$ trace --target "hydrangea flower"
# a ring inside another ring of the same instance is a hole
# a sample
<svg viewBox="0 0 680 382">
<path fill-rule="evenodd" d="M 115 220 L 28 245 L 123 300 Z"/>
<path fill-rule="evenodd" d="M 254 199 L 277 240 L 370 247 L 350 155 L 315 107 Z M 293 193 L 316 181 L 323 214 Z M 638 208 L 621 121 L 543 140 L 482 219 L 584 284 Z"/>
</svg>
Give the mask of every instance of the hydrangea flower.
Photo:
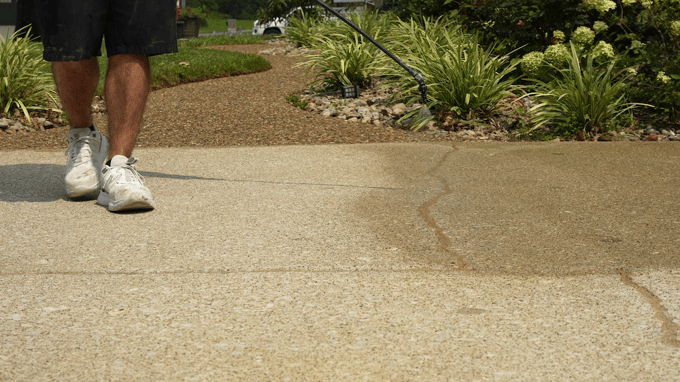
<svg viewBox="0 0 680 382">
<path fill-rule="evenodd" d="M 553 32 L 553 36 L 554 40 L 558 43 L 561 43 L 565 41 L 566 37 L 564 33 L 565 32 L 559 31 L 561 30 L 557 30 Z"/>
<path fill-rule="evenodd" d="M 636 51 L 641 50 L 643 47 L 644 49 L 645 44 L 638 40 L 633 40 L 629 49 Z"/>
<path fill-rule="evenodd" d="M 521 64 L 522 71 L 528 76 L 534 78 L 539 78 L 543 71 L 544 57 L 544 53 L 536 51 L 527 54 L 523 56 Z"/>
<path fill-rule="evenodd" d="M 641 0 L 641 4 L 646 8 L 651 8 L 652 4 L 653 6 L 653 1 L 651 0 Z"/>
<path fill-rule="evenodd" d="M 611 44 L 607 43 L 603 41 L 599 41 L 597 45 L 593 49 L 591 53 L 596 60 L 601 61 L 605 61 L 614 58 L 615 54 L 614 50 Z"/>
<path fill-rule="evenodd" d="M 670 27 L 670 31 L 672 36 L 677 38 L 680 37 L 680 21 L 676 21 L 678 20 L 671 22 Z"/>
<path fill-rule="evenodd" d="M 667 76 L 664 71 L 659 71 L 656 78 L 659 82 L 660 81 L 665 84 L 670 82 L 671 81 L 671 77 Z"/>
<path fill-rule="evenodd" d="M 573 32 L 572 37 L 572 41 L 577 44 L 581 46 L 586 46 L 592 44 L 594 40 L 595 36 L 595 32 L 589 28 L 584 26 L 580 26 Z"/>
<path fill-rule="evenodd" d="M 610 10 L 616 8 L 616 3 L 611 0 L 584 0 L 584 6 L 589 9 L 593 9 L 597 10 L 600 14 L 604 14 Z M 650 0 L 645 0 L 648 1 Z"/>
<path fill-rule="evenodd" d="M 550 46 L 545 50 L 544 55 L 544 60 L 549 64 L 555 67 L 560 68 L 565 66 L 568 61 L 570 57 L 570 53 L 566 46 L 562 44 L 556 44 Z"/>
<path fill-rule="evenodd" d="M 604 31 L 608 29 L 608 25 L 605 22 L 601 21 L 596 21 L 593 26 L 593 30 L 597 33 L 603 32 Z"/>
<path fill-rule="evenodd" d="M 623 5 L 632 5 L 637 3 L 637 0 L 623 0 L 621 1 Z"/>
</svg>

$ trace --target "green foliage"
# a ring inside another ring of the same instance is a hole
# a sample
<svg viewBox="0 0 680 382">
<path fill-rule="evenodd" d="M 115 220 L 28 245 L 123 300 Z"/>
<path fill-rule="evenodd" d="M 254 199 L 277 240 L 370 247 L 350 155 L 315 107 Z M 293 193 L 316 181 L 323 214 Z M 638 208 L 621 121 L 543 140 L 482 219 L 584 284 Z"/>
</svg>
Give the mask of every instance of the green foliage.
<svg viewBox="0 0 680 382">
<path fill-rule="evenodd" d="M 630 98 L 635 101 L 651 103 L 657 107 L 656 113 L 669 124 L 677 121 L 680 107 L 680 2 L 673 0 L 638 1 L 622 0 L 618 9 L 611 13 L 603 16 L 609 27 L 609 40 L 618 50 L 628 52 L 624 59 L 625 65 L 636 69 L 637 73 L 627 88 Z M 660 73 L 664 73 L 670 80 L 665 82 L 658 80 Z"/>
<path fill-rule="evenodd" d="M 500 39 L 508 39 L 509 49 L 520 49 L 522 53 L 544 48 L 552 43 L 553 31 L 570 31 L 584 25 L 592 25 L 592 17 L 583 6 L 582 0 L 489 0 L 485 1 L 471 0 L 460 0 L 458 11 L 462 17 L 463 24 L 468 26 L 471 30 L 484 32 L 484 42 L 488 44 Z"/>
<path fill-rule="evenodd" d="M 42 46 L 26 37 L 17 37 L 24 30 L 20 30 L 7 38 L 0 37 L 0 110 L 6 114 L 15 109 L 20 109 L 30 122 L 29 109 L 47 109 L 57 105 L 57 95 L 50 69 L 50 64 L 42 59 Z M 30 28 L 26 34 L 30 37 Z"/>
<path fill-rule="evenodd" d="M 302 31 L 298 33 L 309 39 L 307 43 L 314 48 L 317 52 L 304 55 L 309 59 L 299 65 L 309 67 L 309 73 L 313 73 L 318 76 L 312 84 L 316 85 L 320 84 L 330 90 L 336 90 L 343 86 L 354 84 L 361 86 L 369 85 L 375 74 L 377 68 L 385 57 L 377 47 L 345 23 L 334 21 L 327 21 L 317 25 L 317 33 L 313 33 Z M 354 13 L 349 16 L 350 20 L 378 42 L 383 41 L 389 30 L 390 20 L 387 16 L 379 15 L 375 12 L 366 11 L 359 13 Z"/>
<path fill-rule="evenodd" d="M 319 85 L 329 90 L 336 90 L 343 86 L 354 84 L 361 86 L 367 86 L 374 75 L 378 62 L 376 58 L 378 50 L 373 44 L 362 42 L 362 36 L 357 31 L 348 35 L 336 34 L 314 36 L 313 46 L 318 52 L 304 55 L 309 59 L 298 65 L 310 67 L 308 73 L 314 73 L 318 77 L 310 84 Z"/>
<path fill-rule="evenodd" d="M 306 47 L 311 47 L 314 41 L 313 36 L 321 32 L 322 26 L 319 17 L 308 12 L 302 12 L 299 17 L 291 18 L 289 21 L 290 23 L 286 31 L 288 39 L 294 42 L 299 46 Z"/>
<path fill-rule="evenodd" d="M 615 62 L 611 62 L 606 68 L 598 68 L 593 65 L 594 57 L 588 54 L 586 67 L 581 67 L 579 54 L 575 46 L 571 44 L 569 67 L 560 71 L 561 75 L 554 77 L 552 81 L 546 82 L 535 80 L 538 90 L 530 95 L 536 98 L 538 104 L 530 110 L 535 113 L 531 121 L 534 125 L 529 132 L 533 131 L 546 124 L 551 124 L 554 129 L 554 133 L 566 137 L 572 137 L 580 131 L 587 133 L 599 133 L 607 131 L 620 121 L 620 117 L 639 105 L 625 101 L 626 75 L 613 73 Z"/>
<path fill-rule="evenodd" d="M 294 95 L 290 95 L 286 97 L 287 102 L 288 102 L 300 108 L 300 109 L 304 109 L 308 104 L 309 100 L 300 101 L 298 97 Z"/>
<path fill-rule="evenodd" d="M 266 22 L 276 18 L 282 18 L 289 14 L 294 9 L 298 7 L 307 8 L 318 6 L 314 1 L 308 0 L 266 0 L 266 6 L 260 7 L 256 15 L 256 19 L 262 22 Z"/>
<path fill-rule="evenodd" d="M 438 24 L 430 22 L 420 26 L 421 30 L 402 29 L 398 28 L 401 32 L 392 32 L 394 49 L 401 52 L 403 60 L 416 71 L 422 74 L 427 80 L 430 108 L 440 109 L 462 115 L 472 112 L 491 112 L 497 109 L 500 101 L 511 94 L 512 79 L 507 79 L 516 66 L 508 64 L 508 57 L 495 57 L 492 49 L 484 49 L 476 36 L 466 36 L 452 33 L 434 34 Z M 382 71 L 387 77 L 389 86 L 397 86 L 404 90 L 406 102 L 419 102 L 418 83 L 400 66 L 389 61 L 387 66 Z M 420 24 L 405 24 L 412 27 Z M 433 30 L 426 29 L 429 24 Z"/>
<path fill-rule="evenodd" d="M 179 18 L 181 20 L 191 18 L 196 18 L 205 19 L 207 16 L 206 12 L 208 11 L 202 7 L 192 8 L 187 7 L 187 8 L 181 11 Z"/>
</svg>

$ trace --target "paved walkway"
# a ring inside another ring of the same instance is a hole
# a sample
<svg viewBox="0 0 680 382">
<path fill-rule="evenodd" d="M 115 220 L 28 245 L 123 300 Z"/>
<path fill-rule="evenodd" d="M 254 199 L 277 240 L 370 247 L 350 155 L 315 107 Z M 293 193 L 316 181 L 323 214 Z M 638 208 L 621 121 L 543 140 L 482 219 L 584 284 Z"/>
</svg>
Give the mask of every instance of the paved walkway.
<svg viewBox="0 0 680 382">
<path fill-rule="evenodd" d="M 256 381 L 399 380 L 612 380 L 680 381 L 680 238 L 679 189 L 680 145 L 669 143 L 468 143 L 464 144 L 405 144 L 199 149 L 138 149 L 139 168 L 154 194 L 158 208 L 150 213 L 111 214 L 91 201 L 65 201 L 62 178 L 65 159 L 62 152 L 0 151 L 0 381 L 78 380 L 251 380 Z"/>
</svg>

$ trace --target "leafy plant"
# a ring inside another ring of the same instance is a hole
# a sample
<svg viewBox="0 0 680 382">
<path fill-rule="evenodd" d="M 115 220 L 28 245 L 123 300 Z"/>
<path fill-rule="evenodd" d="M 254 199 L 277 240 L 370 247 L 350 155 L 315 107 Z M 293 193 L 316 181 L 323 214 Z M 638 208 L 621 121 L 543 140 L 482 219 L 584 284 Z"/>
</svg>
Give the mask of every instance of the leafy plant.
<svg viewBox="0 0 680 382">
<path fill-rule="evenodd" d="M 289 26 L 286 30 L 287 36 L 291 41 L 295 42 L 298 46 L 311 47 L 314 40 L 313 36 L 323 27 L 318 16 L 302 11 L 299 17 L 293 17 L 289 19 Z"/>
<path fill-rule="evenodd" d="M 533 126 L 528 132 L 532 132 L 546 124 L 553 124 L 555 133 L 567 137 L 571 137 L 580 132 L 595 134 L 608 131 L 619 119 L 623 114 L 642 104 L 630 103 L 625 100 L 625 91 L 628 74 L 613 72 L 616 62 L 612 62 L 605 68 L 596 68 L 593 64 L 594 58 L 593 54 L 588 54 L 586 66 L 582 67 L 579 59 L 579 55 L 574 44 L 570 44 L 571 49 L 568 69 L 560 69 L 560 74 L 554 77 L 552 81 L 546 82 L 535 80 L 538 90 L 530 95 L 536 99 L 537 103 L 529 112 L 535 113 L 531 120 Z"/>
<path fill-rule="evenodd" d="M 56 89 L 50 69 L 50 64 L 42 59 L 42 46 L 27 37 L 19 37 L 19 34 L 26 28 L 22 28 L 7 38 L 0 37 L 0 105 L 2 111 L 6 114 L 15 109 L 21 110 L 29 123 L 31 121 L 29 110 L 34 109 L 41 110 L 51 108 L 58 104 Z M 26 35 L 30 37 L 30 27 Z"/>
<path fill-rule="evenodd" d="M 348 86 L 354 84 L 365 86 L 369 84 L 373 77 L 378 63 L 378 49 L 373 45 L 362 40 L 360 33 L 355 32 L 348 35 L 336 34 L 314 36 L 314 46 L 319 52 L 303 55 L 309 59 L 297 65 L 310 67 L 308 73 L 314 73 L 317 77 L 311 84 L 316 85 L 320 84 L 330 90 L 336 90 L 343 86 Z"/>
<path fill-rule="evenodd" d="M 497 109 L 500 101 L 511 94 L 512 80 L 508 78 L 515 66 L 508 63 L 508 56 L 499 57 L 493 56 L 493 49 L 484 49 L 479 43 L 478 37 L 474 36 L 463 39 L 452 34 L 443 34 L 444 38 L 431 36 L 425 31 L 408 30 L 409 32 L 395 38 L 398 49 L 402 52 L 404 61 L 411 67 L 425 77 L 428 86 L 429 106 L 434 109 L 445 110 L 461 116 L 474 112 L 490 112 Z M 404 69 L 390 62 L 381 72 L 388 76 L 388 86 L 396 86 L 404 90 L 406 102 L 419 102 L 418 84 Z"/>
<path fill-rule="evenodd" d="M 286 97 L 287 102 L 288 102 L 300 108 L 300 109 L 304 109 L 308 104 L 310 100 L 306 100 L 302 101 L 296 96 L 294 95 L 290 95 Z"/>
</svg>

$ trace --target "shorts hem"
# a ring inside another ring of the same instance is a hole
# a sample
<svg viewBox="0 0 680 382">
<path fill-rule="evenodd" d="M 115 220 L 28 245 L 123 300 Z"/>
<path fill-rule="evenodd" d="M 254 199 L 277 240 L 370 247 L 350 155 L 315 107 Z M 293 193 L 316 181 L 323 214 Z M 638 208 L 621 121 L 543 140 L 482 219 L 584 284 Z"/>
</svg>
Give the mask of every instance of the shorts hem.
<svg viewBox="0 0 680 382">
<path fill-rule="evenodd" d="M 148 47 L 122 46 L 107 47 L 107 56 L 110 57 L 115 55 L 124 54 L 130 54 L 152 56 L 160 55 L 164 54 L 177 53 L 179 49 L 175 46 L 169 45 L 156 45 L 158 46 Z"/>
</svg>

